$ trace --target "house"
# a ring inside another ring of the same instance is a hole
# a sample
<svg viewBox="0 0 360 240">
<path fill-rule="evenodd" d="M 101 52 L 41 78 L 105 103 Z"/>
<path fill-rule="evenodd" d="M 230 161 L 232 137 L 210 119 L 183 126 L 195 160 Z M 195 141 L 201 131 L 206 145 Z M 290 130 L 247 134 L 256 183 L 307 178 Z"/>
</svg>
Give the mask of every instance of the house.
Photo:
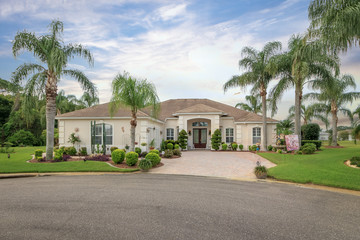
<svg viewBox="0 0 360 240">
<path fill-rule="evenodd" d="M 177 140 L 180 130 L 185 129 L 188 134 L 188 149 L 211 149 L 211 135 L 216 129 L 220 129 L 222 136 L 222 141 L 228 143 L 236 142 L 244 145 L 244 150 L 250 145 L 262 142 L 262 116 L 249 112 L 218 102 L 207 99 L 172 99 L 160 103 L 160 111 L 156 118 L 151 118 L 151 113 L 149 108 L 139 110 L 137 114 L 136 142 L 139 147 L 141 143 L 147 143 L 147 147 L 141 148 L 148 148 L 149 143 L 154 139 L 156 148 L 160 147 L 162 139 L 166 140 L 170 139 Z M 57 117 L 59 129 L 59 144 L 62 146 L 70 146 L 68 139 L 72 133 L 78 135 L 81 141 L 79 147 L 87 147 L 89 152 L 91 148 L 91 122 L 96 120 L 95 143 L 101 145 L 103 140 L 102 133 L 104 128 L 106 132 L 106 138 L 107 152 L 112 145 L 123 149 L 126 145 L 130 145 L 130 110 L 124 109 L 119 109 L 111 118 L 109 112 L 109 102 L 95 106 L 59 115 Z M 277 121 L 273 119 L 268 118 L 268 145 L 275 144 L 275 130 Z"/>
</svg>

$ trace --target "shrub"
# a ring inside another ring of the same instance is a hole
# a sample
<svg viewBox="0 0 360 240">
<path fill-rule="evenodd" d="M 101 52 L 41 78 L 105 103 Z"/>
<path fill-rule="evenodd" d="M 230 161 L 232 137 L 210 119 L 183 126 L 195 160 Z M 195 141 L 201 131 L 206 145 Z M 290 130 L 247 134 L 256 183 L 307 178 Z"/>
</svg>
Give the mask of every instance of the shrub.
<svg viewBox="0 0 360 240">
<path fill-rule="evenodd" d="M 123 162 L 125 158 L 125 153 L 124 151 L 119 149 L 115 149 L 111 154 L 112 161 L 116 164 L 119 164 Z"/>
<path fill-rule="evenodd" d="M 152 163 L 152 167 L 153 167 L 159 164 L 161 160 L 160 156 L 155 153 L 150 153 L 146 155 L 145 159 L 151 162 Z"/>
<path fill-rule="evenodd" d="M 242 151 L 244 146 L 242 144 L 238 144 L 240 145 L 238 146 L 240 150 L 241 151 Z"/>
<path fill-rule="evenodd" d="M 316 145 L 312 143 L 306 143 L 305 145 L 301 147 L 301 151 L 305 154 L 313 154 L 316 150 Z"/>
<path fill-rule="evenodd" d="M 165 146 L 167 146 L 167 149 L 172 150 L 174 146 L 172 143 L 169 143 Z"/>
<path fill-rule="evenodd" d="M 119 148 L 114 146 L 110 148 L 111 153 L 115 150 Z"/>
<path fill-rule="evenodd" d="M 174 149 L 173 151 L 173 155 L 181 157 L 182 153 L 181 153 L 180 149 Z"/>
<path fill-rule="evenodd" d="M 42 162 L 43 160 L 43 158 L 41 157 L 36 157 L 36 159 L 38 162 Z"/>
<path fill-rule="evenodd" d="M 59 148 L 61 149 L 56 150 L 54 156 L 54 160 L 58 162 L 58 161 L 62 161 L 62 158 L 64 153 L 64 149 L 63 148 Z"/>
<path fill-rule="evenodd" d="M 302 155 L 304 153 L 300 150 L 298 150 L 294 152 L 296 155 Z"/>
<path fill-rule="evenodd" d="M 236 151 L 238 147 L 238 144 L 236 143 L 232 143 L 231 146 L 233 151 Z"/>
<path fill-rule="evenodd" d="M 79 155 L 82 156 L 86 156 L 87 154 L 87 148 L 85 147 L 81 147 L 79 150 Z"/>
<path fill-rule="evenodd" d="M 147 157 L 145 156 L 149 153 L 145 151 L 141 153 L 141 157 Z"/>
<path fill-rule="evenodd" d="M 101 154 L 93 154 L 89 156 L 86 156 L 84 160 L 102 161 L 109 161 L 109 157 L 105 155 Z"/>
<path fill-rule="evenodd" d="M 182 149 L 186 149 L 187 147 L 188 137 L 187 132 L 183 129 L 182 129 L 179 134 L 178 140 L 179 142 L 179 144 Z"/>
<path fill-rule="evenodd" d="M 64 149 L 64 153 L 71 156 L 75 156 L 77 152 L 78 151 L 74 148 L 76 147 L 67 147 Z"/>
<path fill-rule="evenodd" d="M 141 142 L 141 146 L 147 146 L 147 143 L 143 142 L 142 144 Z"/>
<path fill-rule="evenodd" d="M 135 147 L 135 152 L 140 156 L 142 151 L 141 148 L 137 147 Z"/>
<path fill-rule="evenodd" d="M 151 168 L 152 166 L 152 162 L 146 159 L 142 159 L 139 161 L 139 165 L 138 166 L 141 170 L 145 170 L 145 171 Z"/>
<path fill-rule="evenodd" d="M 307 143 L 312 143 L 316 145 L 316 150 L 319 150 L 320 149 L 322 145 L 322 141 L 318 140 L 302 140 L 301 143 L 302 146 L 306 144 Z"/>
<path fill-rule="evenodd" d="M 258 146 L 256 145 L 252 145 L 251 147 L 251 151 L 257 151 Z"/>
<path fill-rule="evenodd" d="M 213 134 L 211 138 L 211 145 L 213 149 L 217 151 L 218 149 L 219 151 L 221 140 L 221 133 L 219 129 L 216 129 Z"/>
<path fill-rule="evenodd" d="M 39 158 L 38 157 L 42 158 L 43 151 L 39 149 L 37 150 L 35 150 L 35 154 L 33 155 L 35 155 L 35 159 Z"/>
<path fill-rule="evenodd" d="M 222 143 L 222 150 L 225 151 L 226 151 L 228 146 L 226 146 L 228 145 L 224 143 L 223 145 Z"/>
<path fill-rule="evenodd" d="M 252 151 L 252 146 L 250 146 L 252 145 L 248 146 L 248 150 L 251 151 Z"/>
<path fill-rule="evenodd" d="M 314 123 L 310 123 L 306 125 L 304 125 L 301 127 L 303 139 L 306 140 L 318 140 L 320 135 L 320 126 L 318 124 Z"/>
<path fill-rule="evenodd" d="M 283 152 L 280 148 L 279 150 L 278 148 L 277 153 L 282 154 Z"/>
<path fill-rule="evenodd" d="M 126 160 L 126 164 L 129 166 L 134 166 L 138 161 L 138 154 L 135 152 L 130 152 L 125 155 Z"/>
<path fill-rule="evenodd" d="M 173 155 L 173 151 L 169 149 L 167 149 L 166 151 L 165 149 L 164 156 L 166 158 L 171 158 Z"/>
<path fill-rule="evenodd" d="M 267 147 L 268 151 L 272 151 L 273 147 L 274 146 L 270 145 Z"/>
<path fill-rule="evenodd" d="M 174 149 L 180 149 L 180 148 L 179 144 L 175 144 L 174 147 Z"/>
<path fill-rule="evenodd" d="M 256 166 L 254 170 L 255 175 L 256 174 L 259 173 L 267 173 L 267 168 L 265 166 L 259 165 L 260 166 Z"/>
<path fill-rule="evenodd" d="M 15 146 L 23 145 L 30 146 L 35 145 L 33 144 L 37 141 L 36 140 L 34 136 L 30 131 L 20 130 L 18 131 L 10 137 L 8 138 L 8 142 L 10 142 Z"/>
<path fill-rule="evenodd" d="M 165 151 L 166 147 L 165 141 L 162 139 L 161 146 L 160 144 L 160 149 L 161 151 Z"/>
<path fill-rule="evenodd" d="M 66 161 L 70 159 L 71 157 L 71 156 L 67 154 L 63 154 L 62 159 L 64 161 Z"/>
<path fill-rule="evenodd" d="M 159 150 L 155 149 L 151 150 L 150 149 L 149 153 L 154 153 L 158 155 L 160 155 L 160 154 Z"/>
</svg>

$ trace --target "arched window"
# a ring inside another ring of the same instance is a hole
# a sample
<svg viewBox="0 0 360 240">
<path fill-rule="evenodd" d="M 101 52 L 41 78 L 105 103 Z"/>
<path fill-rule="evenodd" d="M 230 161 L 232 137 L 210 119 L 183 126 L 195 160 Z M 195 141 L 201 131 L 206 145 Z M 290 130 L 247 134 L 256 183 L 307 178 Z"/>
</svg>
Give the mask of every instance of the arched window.
<svg viewBox="0 0 360 240">
<path fill-rule="evenodd" d="M 253 128 L 253 144 L 261 143 L 261 129 L 260 127 L 257 127 Z"/>
<path fill-rule="evenodd" d="M 103 145 L 103 125 L 104 125 L 105 131 L 104 133 L 105 137 L 105 144 L 108 145 L 112 145 L 113 143 L 113 129 L 112 125 L 108 124 L 100 124 L 96 124 L 95 129 L 95 144 Z"/>
</svg>

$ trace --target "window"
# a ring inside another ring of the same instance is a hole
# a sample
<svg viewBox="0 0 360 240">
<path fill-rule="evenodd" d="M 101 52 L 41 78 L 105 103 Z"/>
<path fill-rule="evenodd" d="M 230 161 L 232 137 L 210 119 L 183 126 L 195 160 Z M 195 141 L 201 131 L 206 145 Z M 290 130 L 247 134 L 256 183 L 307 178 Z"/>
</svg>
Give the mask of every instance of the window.
<svg viewBox="0 0 360 240">
<path fill-rule="evenodd" d="M 174 140 L 174 129 L 172 128 L 167 128 L 166 131 L 166 140 Z"/>
<path fill-rule="evenodd" d="M 97 124 L 95 127 L 95 142 L 96 146 L 97 144 L 102 145 L 103 139 L 103 124 Z M 106 145 L 112 145 L 113 143 L 113 132 L 112 125 L 108 124 L 105 124 L 105 141 Z"/>
<path fill-rule="evenodd" d="M 255 128 L 253 128 L 253 144 L 261 143 L 261 128 L 257 127 Z"/>
<path fill-rule="evenodd" d="M 226 143 L 230 143 L 234 142 L 234 129 L 232 128 L 226 128 Z"/>
<path fill-rule="evenodd" d="M 208 126 L 208 123 L 206 122 L 194 122 L 193 121 L 192 126 L 199 127 L 200 125 L 200 127 L 204 126 Z"/>
</svg>

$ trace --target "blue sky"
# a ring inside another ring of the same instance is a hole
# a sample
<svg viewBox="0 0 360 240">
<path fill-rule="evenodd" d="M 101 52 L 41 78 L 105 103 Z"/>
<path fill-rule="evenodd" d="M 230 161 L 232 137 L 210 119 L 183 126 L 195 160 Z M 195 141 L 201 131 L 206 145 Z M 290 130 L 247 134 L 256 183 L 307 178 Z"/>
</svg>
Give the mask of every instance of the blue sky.
<svg viewBox="0 0 360 240">
<path fill-rule="evenodd" d="M 80 59 L 74 59 L 68 67 L 81 69 L 97 85 L 101 102 L 109 101 L 111 94 L 111 82 L 116 74 L 125 70 L 140 78 L 146 78 L 156 85 L 161 101 L 173 98 L 207 98 L 233 105 L 244 100 L 247 92 L 236 89 L 223 93 L 222 86 L 230 77 L 244 71 L 238 68 L 241 49 L 246 46 L 250 46 L 261 49 L 266 42 L 275 40 L 283 42 L 283 49 L 286 50 L 287 41 L 292 34 L 304 33 L 309 23 L 307 17 L 308 0 L 272 0 L 202 1 L 198 0 L 180 1 L 157 0 L 153 1 L 139 0 L 83 0 L 79 1 L 57 0 L 35 0 L 31 1 L 19 0 L 6 1 L 0 0 L 0 78 L 10 79 L 12 72 L 23 62 L 36 61 L 30 54 L 26 53 L 14 59 L 11 52 L 11 42 L 17 32 L 26 29 L 37 34 L 46 34 L 48 24 L 55 18 L 64 22 L 64 42 L 81 43 L 90 49 L 95 59 L 95 66 L 91 69 Z M 352 74 L 360 86 L 360 75 L 356 68 L 360 61 L 360 49 L 351 49 L 342 59 L 342 72 Z M 274 117 L 280 119 L 285 118 L 289 107 L 294 104 L 293 90 L 289 90 L 284 96 L 279 108 L 279 113 Z M 62 79 L 58 89 L 64 89 L 67 94 L 81 95 L 80 85 L 69 79 Z"/>
</svg>

